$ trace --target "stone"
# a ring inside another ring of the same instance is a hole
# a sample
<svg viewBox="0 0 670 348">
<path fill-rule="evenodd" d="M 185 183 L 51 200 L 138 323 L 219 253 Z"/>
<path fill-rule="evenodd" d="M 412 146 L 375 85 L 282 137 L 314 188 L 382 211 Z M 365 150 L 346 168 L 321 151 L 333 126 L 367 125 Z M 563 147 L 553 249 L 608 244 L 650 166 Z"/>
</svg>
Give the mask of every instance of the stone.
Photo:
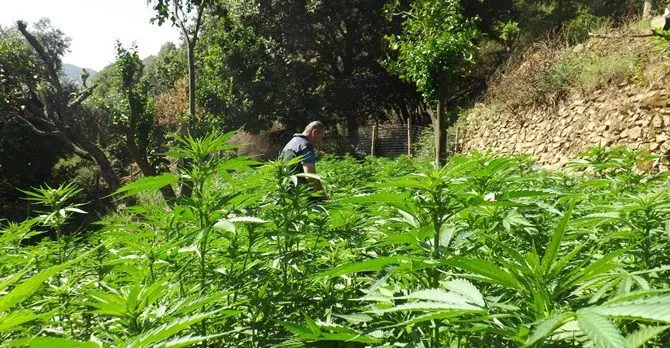
<svg viewBox="0 0 670 348">
<path fill-rule="evenodd" d="M 669 138 L 667 134 L 661 133 L 662 134 L 658 134 L 655 139 L 657 141 L 655 142 L 661 143 L 666 142 Z"/>
<path fill-rule="evenodd" d="M 633 128 L 628 131 L 628 137 L 632 140 L 639 139 L 642 135 L 642 128 L 638 126 Z"/>
<path fill-rule="evenodd" d="M 636 122 L 637 125 L 644 127 L 648 127 L 650 125 L 651 121 L 652 120 L 648 117 L 646 117 L 637 121 Z"/>
<path fill-rule="evenodd" d="M 651 122 L 651 123 L 654 128 L 662 128 L 664 123 L 663 122 L 663 118 L 659 115 L 658 115 L 654 117 L 653 118 Z"/>
<path fill-rule="evenodd" d="M 624 129 L 619 135 L 619 138 L 627 138 L 628 136 L 628 129 Z"/>
<path fill-rule="evenodd" d="M 640 101 L 640 107 L 644 109 L 662 108 L 668 105 L 668 101 L 667 97 L 663 95 L 660 91 L 654 91 L 641 95 L 642 99 Z"/>
<path fill-rule="evenodd" d="M 665 15 L 661 15 L 661 16 L 654 17 L 651 21 L 650 25 L 652 30 L 657 31 L 661 31 L 670 29 L 670 19 L 669 17 Z M 666 14 L 668 12 L 667 8 L 666 10 Z"/>
</svg>

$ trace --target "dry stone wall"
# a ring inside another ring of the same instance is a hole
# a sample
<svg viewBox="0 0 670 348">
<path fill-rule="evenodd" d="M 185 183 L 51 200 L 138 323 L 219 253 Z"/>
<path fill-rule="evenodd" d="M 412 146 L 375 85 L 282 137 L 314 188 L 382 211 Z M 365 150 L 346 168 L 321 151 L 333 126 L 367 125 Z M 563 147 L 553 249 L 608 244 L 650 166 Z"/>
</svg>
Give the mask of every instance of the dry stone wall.
<svg viewBox="0 0 670 348">
<path fill-rule="evenodd" d="M 496 109 L 482 105 L 476 106 L 467 117 L 462 129 L 465 130 L 461 146 L 464 152 L 489 149 L 502 154 L 531 153 L 539 163 L 555 168 L 561 167 L 580 153 L 600 143 L 612 146 L 625 145 L 665 156 L 653 164 L 663 171 L 667 171 L 670 163 L 670 91 L 666 88 L 657 88 L 650 90 L 646 87 L 623 84 L 606 90 L 598 90 L 585 97 L 568 99 L 555 107 L 531 108 L 514 113 L 501 107 Z"/>
</svg>

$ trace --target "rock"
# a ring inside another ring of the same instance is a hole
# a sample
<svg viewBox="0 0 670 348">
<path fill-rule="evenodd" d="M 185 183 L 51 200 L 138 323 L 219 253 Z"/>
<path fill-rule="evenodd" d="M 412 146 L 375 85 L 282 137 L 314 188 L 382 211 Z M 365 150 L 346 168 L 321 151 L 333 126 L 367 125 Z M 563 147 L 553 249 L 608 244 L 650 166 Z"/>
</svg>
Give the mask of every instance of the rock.
<svg viewBox="0 0 670 348">
<path fill-rule="evenodd" d="M 628 137 L 632 140 L 634 140 L 639 139 L 642 135 L 642 128 L 638 126 L 633 128 L 628 131 Z"/>
<path fill-rule="evenodd" d="M 670 20 L 667 15 L 664 15 L 653 18 L 651 22 L 651 29 L 657 31 L 665 30 L 669 30 L 670 28 Z M 667 10 L 666 8 L 666 12 L 667 14 Z"/>
<path fill-rule="evenodd" d="M 651 123 L 654 128 L 662 128 L 663 126 L 663 118 L 659 115 L 658 115 L 654 117 L 653 118 L 651 122 Z"/>
<path fill-rule="evenodd" d="M 583 52 L 585 48 L 584 44 L 578 44 L 571 50 L 575 53 L 579 53 Z"/>
<path fill-rule="evenodd" d="M 659 91 L 654 91 L 641 95 L 642 99 L 640 101 L 640 107 L 644 109 L 662 108 L 668 105 L 668 101 L 666 97 Z"/>
<path fill-rule="evenodd" d="M 619 135 L 619 138 L 627 138 L 628 136 L 628 129 L 624 129 Z"/>
<path fill-rule="evenodd" d="M 667 134 L 661 133 L 662 134 L 658 134 L 655 139 L 657 141 L 655 142 L 661 143 L 666 142 L 669 138 Z"/>
<path fill-rule="evenodd" d="M 633 101 L 640 102 L 638 101 L 642 101 L 646 99 L 652 98 L 661 93 L 658 91 L 652 91 L 647 93 L 637 94 L 634 98 L 633 96 Z"/>
<path fill-rule="evenodd" d="M 589 131 L 593 131 L 595 128 L 595 122 L 592 121 L 588 123 L 586 127 Z"/>
</svg>

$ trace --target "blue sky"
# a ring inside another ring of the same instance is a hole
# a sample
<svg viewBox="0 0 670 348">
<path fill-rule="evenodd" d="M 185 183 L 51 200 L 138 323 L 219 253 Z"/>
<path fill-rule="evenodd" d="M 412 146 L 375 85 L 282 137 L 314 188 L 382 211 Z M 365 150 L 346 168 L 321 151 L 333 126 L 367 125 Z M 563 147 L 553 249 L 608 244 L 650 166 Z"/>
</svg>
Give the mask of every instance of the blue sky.
<svg viewBox="0 0 670 348">
<path fill-rule="evenodd" d="M 114 45 L 117 38 L 127 46 L 134 41 L 138 45 L 140 56 L 143 58 L 149 55 L 156 54 L 164 43 L 170 41 L 178 44 L 179 30 L 167 23 L 160 27 L 149 22 L 153 14 L 152 10 L 145 0 L 0 0 L 0 23 L 3 27 L 12 26 L 19 18 L 31 24 L 44 17 L 50 18 L 52 25 L 60 29 L 71 38 L 70 52 L 63 57 L 63 62 L 99 71 L 114 60 L 115 52 Z"/>
</svg>

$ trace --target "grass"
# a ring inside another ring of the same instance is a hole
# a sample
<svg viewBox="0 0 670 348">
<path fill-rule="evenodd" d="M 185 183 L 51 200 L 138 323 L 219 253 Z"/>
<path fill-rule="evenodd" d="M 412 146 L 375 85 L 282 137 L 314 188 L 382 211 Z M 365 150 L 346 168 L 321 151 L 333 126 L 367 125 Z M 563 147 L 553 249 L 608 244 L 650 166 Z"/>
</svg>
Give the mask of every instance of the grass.
<svg viewBox="0 0 670 348">
<path fill-rule="evenodd" d="M 499 72 L 490 83 L 485 102 L 489 104 L 502 104 L 511 110 L 532 105 L 550 107 L 556 106 L 559 102 L 573 96 L 585 95 L 597 89 L 601 89 L 638 79 L 642 74 L 645 67 L 653 63 L 653 38 L 627 38 L 626 35 L 638 33 L 644 24 L 635 22 L 624 28 L 602 27 L 596 31 L 612 37 L 592 37 L 578 45 L 568 45 L 565 32 L 551 39 L 531 46 L 520 56 L 513 57 Z"/>
</svg>

